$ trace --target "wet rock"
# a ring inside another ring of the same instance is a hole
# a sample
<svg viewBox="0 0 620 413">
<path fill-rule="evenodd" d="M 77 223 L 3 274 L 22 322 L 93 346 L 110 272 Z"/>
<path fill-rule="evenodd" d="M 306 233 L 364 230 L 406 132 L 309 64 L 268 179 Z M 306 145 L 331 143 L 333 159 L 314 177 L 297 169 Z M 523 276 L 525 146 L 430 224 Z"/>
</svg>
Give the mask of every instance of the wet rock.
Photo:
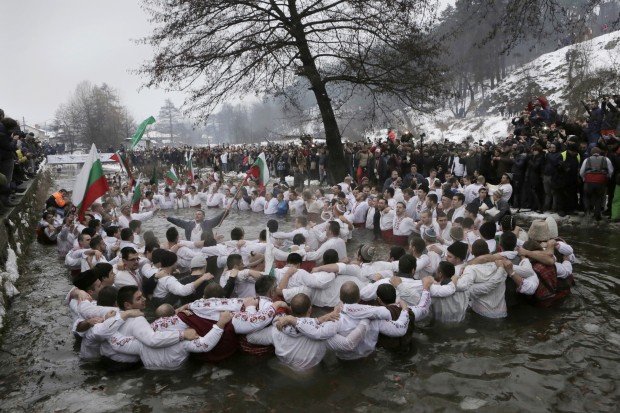
<svg viewBox="0 0 620 413">
<path fill-rule="evenodd" d="M 476 334 L 477 332 L 477 330 L 472 328 L 469 328 L 464 331 L 468 334 Z"/>
<path fill-rule="evenodd" d="M 583 329 L 588 333 L 594 334 L 599 332 L 601 327 L 595 324 L 588 323 L 583 326 Z"/>
<path fill-rule="evenodd" d="M 448 370 L 464 376 L 480 376 L 490 378 L 504 377 L 510 375 L 510 369 L 504 366 L 504 364 L 501 359 L 486 357 L 483 358 L 480 357 L 476 358 L 466 358 L 458 360 L 448 367 Z"/>
</svg>

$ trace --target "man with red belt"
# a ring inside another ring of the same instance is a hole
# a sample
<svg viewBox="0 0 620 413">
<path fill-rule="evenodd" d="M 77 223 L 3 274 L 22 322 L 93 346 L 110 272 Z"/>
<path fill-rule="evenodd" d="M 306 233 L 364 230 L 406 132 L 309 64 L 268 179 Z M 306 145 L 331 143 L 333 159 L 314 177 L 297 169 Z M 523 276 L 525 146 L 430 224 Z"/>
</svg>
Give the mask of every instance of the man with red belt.
<svg viewBox="0 0 620 413">
<path fill-rule="evenodd" d="M 581 166 L 580 173 L 584 183 L 584 202 L 586 215 L 592 212 L 598 222 L 601 218 L 601 211 L 604 205 L 608 179 L 613 175 L 613 166 L 610 160 L 601 154 L 601 150 L 597 147 L 591 148 L 591 156 L 586 159 Z"/>
</svg>

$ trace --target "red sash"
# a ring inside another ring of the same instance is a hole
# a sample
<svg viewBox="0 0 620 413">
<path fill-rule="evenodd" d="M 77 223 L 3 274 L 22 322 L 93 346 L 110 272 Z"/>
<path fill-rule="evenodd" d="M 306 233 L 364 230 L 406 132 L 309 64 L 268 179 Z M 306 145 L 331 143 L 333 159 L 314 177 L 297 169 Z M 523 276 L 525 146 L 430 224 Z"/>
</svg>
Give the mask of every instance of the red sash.
<svg viewBox="0 0 620 413">
<path fill-rule="evenodd" d="M 366 222 L 361 222 L 363 223 L 353 223 L 353 226 L 356 228 L 365 228 L 366 224 Z"/>
<path fill-rule="evenodd" d="M 408 243 L 408 236 L 403 236 L 395 235 L 394 236 L 392 228 L 387 230 L 383 230 L 381 231 L 382 235 L 382 237 L 387 243 L 401 245 L 407 245 Z"/>
<path fill-rule="evenodd" d="M 198 353 L 194 354 L 195 357 L 201 360 L 209 362 L 217 362 L 226 359 L 236 352 L 239 344 L 232 322 L 230 322 L 225 325 L 224 331 L 219 342 L 211 351 L 204 353 Z M 206 335 L 213 327 L 218 321 L 208 320 L 195 315 L 189 316 L 183 313 L 179 313 L 178 315 L 180 319 L 193 329 L 201 336 Z"/>
</svg>

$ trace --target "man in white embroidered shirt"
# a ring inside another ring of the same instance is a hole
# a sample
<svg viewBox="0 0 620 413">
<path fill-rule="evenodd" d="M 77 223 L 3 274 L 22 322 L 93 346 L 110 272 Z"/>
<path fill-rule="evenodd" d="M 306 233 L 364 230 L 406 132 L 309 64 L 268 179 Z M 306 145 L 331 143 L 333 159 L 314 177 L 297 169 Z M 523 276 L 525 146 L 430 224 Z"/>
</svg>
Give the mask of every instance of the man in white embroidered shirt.
<svg viewBox="0 0 620 413">
<path fill-rule="evenodd" d="M 330 313 L 318 319 L 309 318 L 312 308 L 310 298 L 301 292 L 291 299 L 291 308 L 292 316 L 279 317 L 274 320 L 274 325 L 246 336 L 249 343 L 261 345 L 274 345 L 276 354 L 279 360 L 289 367 L 296 370 L 305 370 L 313 367 L 320 363 L 328 348 L 340 351 L 350 351 L 357 346 L 366 333 L 369 323 L 367 319 L 363 321 L 346 337 L 339 335 L 337 323 L 329 320 L 337 317 L 335 313 Z M 314 330 L 312 339 L 305 331 Z"/>
<path fill-rule="evenodd" d="M 121 251 L 122 260 L 124 265 L 124 269 L 117 272 L 114 284 L 117 288 L 131 285 L 136 286 L 141 290 L 142 288 L 142 276 L 139 270 L 139 256 L 136 250 L 130 247 L 124 247 Z"/>
</svg>

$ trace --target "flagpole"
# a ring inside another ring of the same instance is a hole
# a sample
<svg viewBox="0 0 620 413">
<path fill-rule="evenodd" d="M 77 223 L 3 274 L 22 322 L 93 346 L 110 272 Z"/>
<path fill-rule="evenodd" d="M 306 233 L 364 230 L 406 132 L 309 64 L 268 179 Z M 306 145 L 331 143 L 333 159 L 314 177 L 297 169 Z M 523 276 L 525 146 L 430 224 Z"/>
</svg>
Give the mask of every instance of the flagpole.
<svg viewBox="0 0 620 413">
<path fill-rule="evenodd" d="M 226 209 L 226 213 L 222 216 L 222 218 L 216 227 L 216 228 L 220 226 L 221 225 L 231 209 L 234 202 L 236 199 L 238 202 L 238 197 L 241 193 L 241 189 L 245 184 L 250 176 L 250 173 L 247 173 L 246 176 L 243 181 L 240 182 L 235 193 L 235 197 L 233 198 L 233 202 L 232 202 L 228 205 Z"/>
</svg>

